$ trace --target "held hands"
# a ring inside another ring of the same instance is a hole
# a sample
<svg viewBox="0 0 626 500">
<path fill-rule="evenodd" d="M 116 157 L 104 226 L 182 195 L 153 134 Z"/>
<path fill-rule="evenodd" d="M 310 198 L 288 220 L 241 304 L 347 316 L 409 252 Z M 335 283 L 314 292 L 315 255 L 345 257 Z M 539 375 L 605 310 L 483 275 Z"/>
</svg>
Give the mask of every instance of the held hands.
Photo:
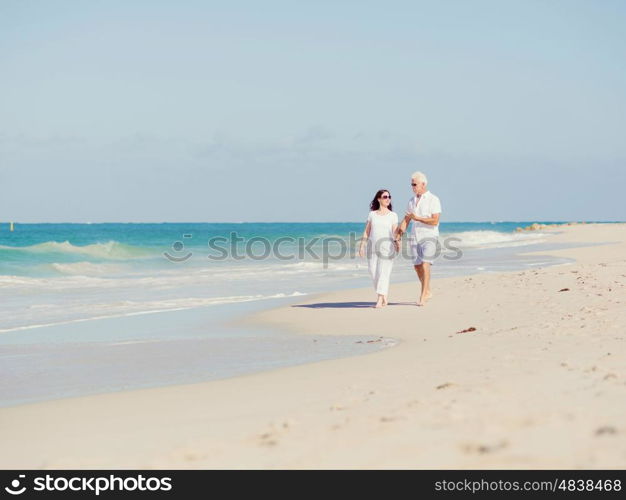
<svg viewBox="0 0 626 500">
<path fill-rule="evenodd" d="M 400 252 L 400 242 L 402 237 L 402 233 L 400 232 L 401 233 L 396 233 L 393 239 L 393 244 L 396 251 L 396 252 Z M 365 239 L 359 246 L 358 255 L 360 258 L 365 257 L 366 254 L 365 249 L 367 243 Z"/>
<path fill-rule="evenodd" d="M 400 243 L 404 232 L 401 228 L 397 228 L 396 233 L 395 231 L 393 242 L 396 252 L 400 253 Z"/>
</svg>

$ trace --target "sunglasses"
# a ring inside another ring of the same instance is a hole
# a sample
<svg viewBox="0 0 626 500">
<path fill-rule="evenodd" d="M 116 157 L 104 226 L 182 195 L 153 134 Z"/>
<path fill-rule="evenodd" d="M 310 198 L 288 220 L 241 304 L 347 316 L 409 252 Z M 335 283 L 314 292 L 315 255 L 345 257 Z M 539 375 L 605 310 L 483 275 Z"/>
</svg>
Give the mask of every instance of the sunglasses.
<svg viewBox="0 0 626 500">
<path fill-rule="evenodd" d="M 411 183 L 411 186 L 414 187 L 418 186 L 419 185 L 415 183 Z"/>
<path fill-rule="evenodd" d="M 384 195 L 380 197 L 383 199 L 391 199 L 391 196 L 389 195 Z"/>
</svg>

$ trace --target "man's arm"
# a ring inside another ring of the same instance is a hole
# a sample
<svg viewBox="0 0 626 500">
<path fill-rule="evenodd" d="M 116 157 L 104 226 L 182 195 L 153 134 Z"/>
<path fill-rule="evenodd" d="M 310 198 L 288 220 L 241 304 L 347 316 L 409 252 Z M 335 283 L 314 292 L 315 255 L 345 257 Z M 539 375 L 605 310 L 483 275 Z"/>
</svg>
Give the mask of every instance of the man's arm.
<svg viewBox="0 0 626 500">
<path fill-rule="evenodd" d="M 435 213 L 437 214 L 433 214 L 429 217 L 425 217 L 413 216 L 412 219 L 419 222 L 429 225 L 435 226 L 439 224 L 440 213 Z"/>
</svg>

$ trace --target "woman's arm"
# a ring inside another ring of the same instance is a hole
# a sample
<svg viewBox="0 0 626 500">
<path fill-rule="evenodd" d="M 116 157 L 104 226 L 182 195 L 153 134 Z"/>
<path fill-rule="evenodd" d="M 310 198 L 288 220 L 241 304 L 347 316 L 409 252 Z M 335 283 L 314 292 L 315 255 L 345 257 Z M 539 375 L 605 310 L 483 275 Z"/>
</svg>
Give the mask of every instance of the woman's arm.
<svg viewBox="0 0 626 500">
<path fill-rule="evenodd" d="M 402 220 L 402 221 L 399 226 L 398 225 L 395 231 L 400 237 L 404 232 L 405 232 L 410 221 L 410 216 L 407 214 Z"/>
<path fill-rule="evenodd" d="M 395 232 L 395 239 L 399 241 L 402 237 L 402 236 L 406 231 L 411 220 L 411 216 L 408 212 L 398 226 Z"/>
<path fill-rule="evenodd" d="M 362 257 L 364 256 L 364 249 L 371 230 L 371 222 L 368 220 L 365 227 L 361 240 L 359 250 L 359 256 Z"/>
<path fill-rule="evenodd" d="M 393 241 L 396 251 L 400 252 L 399 251 L 399 246 L 400 248 L 399 242 L 401 238 L 401 233 L 399 237 L 398 234 L 398 228 L 399 228 L 398 224 L 393 224 L 392 227 L 392 234 L 394 235 L 394 239 Z"/>
</svg>

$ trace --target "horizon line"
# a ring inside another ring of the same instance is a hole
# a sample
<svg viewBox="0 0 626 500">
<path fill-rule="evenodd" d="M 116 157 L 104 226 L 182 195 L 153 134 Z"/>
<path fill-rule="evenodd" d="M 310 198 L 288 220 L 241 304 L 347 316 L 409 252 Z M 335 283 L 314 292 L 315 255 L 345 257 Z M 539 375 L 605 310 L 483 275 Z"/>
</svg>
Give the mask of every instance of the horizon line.
<svg viewBox="0 0 626 500">
<path fill-rule="evenodd" d="M 101 221 L 97 222 L 87 221 L 61 221 L 57 222 L 45 221 L 28 222 L 10 221 L 0 221 L 0 225 L 5 224 L 10 225 L 11 223 L 24 225 L 33 224 L 86 224 L 90 225 L 97 224 L 358 224 L 364 221 L 357 221 Z M 444 221 L 440 224 L 481 223 L 495 224 L 506 223 L 526 223 L 530 222 L 545 223 L 626 223 L 626 220 L 584 220 L 570 219 L 566 220 L 544 219 L 527 219 L 525 220 L 500 220 L 496 221 L 490 220 L 468 221 Z"/>
</svg>

